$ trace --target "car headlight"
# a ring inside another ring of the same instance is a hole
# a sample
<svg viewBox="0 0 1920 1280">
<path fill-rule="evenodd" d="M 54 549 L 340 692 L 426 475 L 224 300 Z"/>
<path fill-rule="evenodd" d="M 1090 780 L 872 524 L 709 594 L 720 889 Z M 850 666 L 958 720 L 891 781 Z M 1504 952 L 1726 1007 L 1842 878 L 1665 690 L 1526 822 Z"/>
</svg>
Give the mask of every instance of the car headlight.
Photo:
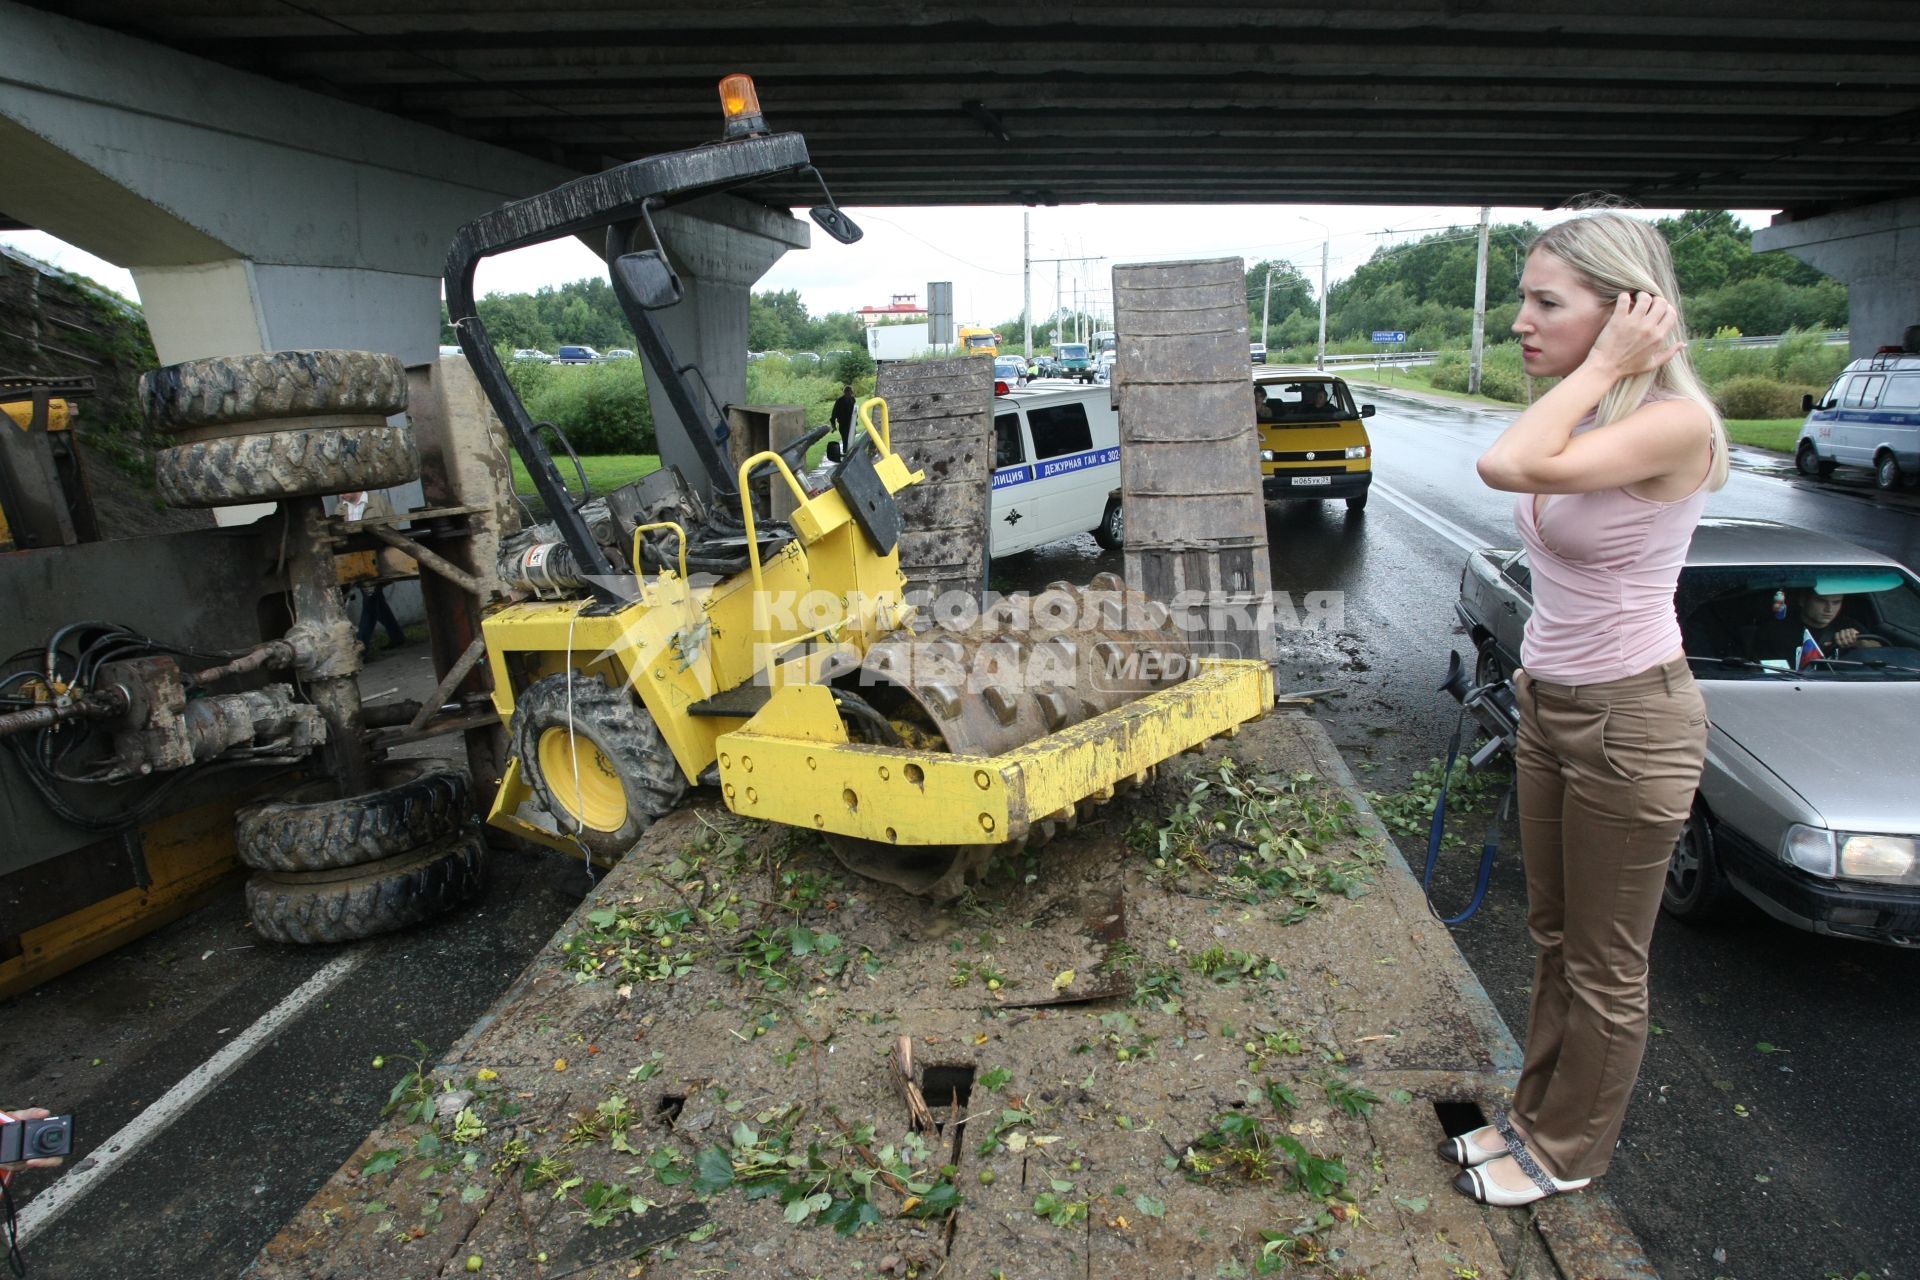
<svg viewBox="0 0 1920 1280">
<path fill-rule="evenodd" d="M 1817 876 L 1831 878 L 1835 875 L 1836 863 L 1833 833 L 1826 829 L 1795 824 L 1790 826 L 1783 840 L 1783 854 L 1788 862 Z"/>
<path fill-rule="evenodd" d="M 1786 861 L 1822 878 L 1843 878 L 1890 882 L 1920 883 L 1920 842 L 1913 837 L 1875 833 L 1838 832 L 1796 824 L 1788 829 L 1782 845 Z"/>
<path fill-rule="evenodd" d="M 1916 863 L 1915 841 L 1912 837 L 1877 834 L 1841 834 L 1839 854 L 1839 874 L 1844 877 L 1883 880 L 1905 880 L 1910 878 Z"/>
<path fill-rule="evenodd" d="M 1346 459 L 1366 459 L 1369 455 L 1369 447 L 1366 445 L 1346 446 L 1344 455 Z"/>
</svg>

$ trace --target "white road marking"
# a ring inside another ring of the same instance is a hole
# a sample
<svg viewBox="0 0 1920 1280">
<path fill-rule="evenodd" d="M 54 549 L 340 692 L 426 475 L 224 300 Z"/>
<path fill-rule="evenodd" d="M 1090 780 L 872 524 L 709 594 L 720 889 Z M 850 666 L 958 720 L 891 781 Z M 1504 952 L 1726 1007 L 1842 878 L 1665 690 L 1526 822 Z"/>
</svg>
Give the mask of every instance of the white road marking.
<svg viewBox="0 0 1920 1280">
<path fill-rule="evenodd" d="M 21 1210 L 18 1215 L 18 1240 L 23 1247 L 34 1234 L 50 1225 L 116 1167 L 186 1113 L 194 1103 L 271 1041 L 277 1031 L 314 1001 L 329 992 L 361 964 L 368 951 L 358 947 L 334 959 L 189 1074 Z"/>
<path fill-rule="evenodd" d="M 1493 544 L 1484 538 L 1476 537 L 1465 529 L 1391 487 L 1383 484 L 1376 478 L 1371 486 L 1373 490 L 1426 526 L 1470 554 Z"/>
</svg>

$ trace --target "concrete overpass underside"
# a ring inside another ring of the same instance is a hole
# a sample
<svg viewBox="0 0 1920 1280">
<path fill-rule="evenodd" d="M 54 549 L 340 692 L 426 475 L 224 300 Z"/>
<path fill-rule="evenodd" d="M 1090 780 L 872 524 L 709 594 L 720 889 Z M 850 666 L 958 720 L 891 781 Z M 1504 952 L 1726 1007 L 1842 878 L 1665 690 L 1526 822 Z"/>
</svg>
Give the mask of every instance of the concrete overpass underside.
<svg viewBox="0 0 1920 1280">
<path fill-rule="evenodd" d="M 1597 188 L 1655 207 L 1783 207 L 1796 217 L 1920 193 L 1920 25 L 1908 0 L 1626 0 L 1599 6 L 1580 0 L 1357 0 L 1350 4 L 1001 6 L 983 13 L 952 4 L 779 5 L 752 0 L 712 6 L 504 0 L 329 0 L 297 5 L 275 0 L 38 0 L 34 7 L 583 173 L 714 135 L 716 79 L 735 70 L 755 75 L 772 128 L 800 130 L 843 203 L 1289 202 L 1444 203 L 1552 207 Z"/>
</svg>

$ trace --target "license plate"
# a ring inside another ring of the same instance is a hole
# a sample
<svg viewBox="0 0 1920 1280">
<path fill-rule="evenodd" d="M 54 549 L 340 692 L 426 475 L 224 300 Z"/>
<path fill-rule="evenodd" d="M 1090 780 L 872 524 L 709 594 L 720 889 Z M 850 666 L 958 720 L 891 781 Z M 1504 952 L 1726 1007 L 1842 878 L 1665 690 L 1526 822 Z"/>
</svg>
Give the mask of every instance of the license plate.
<svg viewBox="0 0 1920 1280">
<path fill-rule="evenodd" d="M 1296 486 L 1325 486 L 1331 484 L 1331 476 L 1296 476 L 1291 478 L 1291 485 Z"/>
</svg>

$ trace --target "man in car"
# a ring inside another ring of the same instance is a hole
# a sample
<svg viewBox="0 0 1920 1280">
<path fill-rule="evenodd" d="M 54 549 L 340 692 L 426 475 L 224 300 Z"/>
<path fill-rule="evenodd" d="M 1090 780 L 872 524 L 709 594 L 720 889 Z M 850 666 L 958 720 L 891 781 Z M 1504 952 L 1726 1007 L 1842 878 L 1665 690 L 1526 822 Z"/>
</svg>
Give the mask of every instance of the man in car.
<svg viewBox="0 0 1920 1280">
<path fill-rule="evenodd" d="M 1256 423 L 1266 423 L 1278 420 L 1279 414 L 1277 408 L 1269 398 L 1264 388 L 1256 382 L 1252 388 Z"/>
<path fill-rule="evenodd" d="M 1833 657 L 1844 649 L 1881 647 L 1883 642 L 1873 637 L 1862 638 L 1862 628 L 1853 620 L 1844 616 L 1847 597 L 1841 594 L 1824 595 L 1808 588 L 1803 592 L 1777 592 L 1768 616 L 1757 627 L 1752 654 L 1758 660 L 1784 659 L 1797 669 L 1806 657 Z M 1781 608 L 1788 603 L 1780 598 L 1790 594 L 1797 599 L 1798 608 Z M 1808 636 L 1817 648 L 1817 653 L 1803 652 Z"/>
<path fill-rule="evenodd" d="M 1304 413 L 1315 417 L 1324 416 L 1330 409 L 1330 402 L 1325 385 L 1317 383 L 1308 386 L 1303 399 Z"/>
</svg>

